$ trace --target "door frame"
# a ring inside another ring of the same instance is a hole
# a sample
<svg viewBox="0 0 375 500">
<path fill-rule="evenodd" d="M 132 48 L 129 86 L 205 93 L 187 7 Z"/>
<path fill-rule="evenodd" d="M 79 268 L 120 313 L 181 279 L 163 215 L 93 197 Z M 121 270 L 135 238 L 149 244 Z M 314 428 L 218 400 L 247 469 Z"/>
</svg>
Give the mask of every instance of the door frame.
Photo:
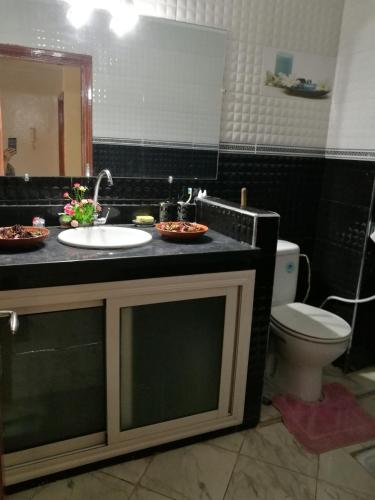
<svg viewBox="0 0 375 500">
<path fill-rule="evenodd" d="M 65 147 L 64 140 L 65 142 L 64 125 L 64 92 L 61 92 L 58 98 L 58 141 L 59 163 L 59 176 L 65 176 Z"/>
<path fill-rule="evenodd" d="M 3 175 L 5 175 L 4 167 L 3 148 L 3 132 L 2 117 L 1 98 L 0 101 L 0 176 Z"/>
<path fill-rule="evenodd" d="M 85 165 L 90 164 L 90 175 L 93 175 L 92 166 L 93 155 L 92 148 L 92 57 L 88 55 L 43 49 L 38 49 L 22 46 L 0 43 L 0 57 L 16 58 L 26 60 L 61 65 L 77 66 L 80 68 L 81 82 L 81 172 L 83 177 L 85 174 Z M 0 176 L 1 174 L 1 159 L 0 161 Z"/>
</svg>

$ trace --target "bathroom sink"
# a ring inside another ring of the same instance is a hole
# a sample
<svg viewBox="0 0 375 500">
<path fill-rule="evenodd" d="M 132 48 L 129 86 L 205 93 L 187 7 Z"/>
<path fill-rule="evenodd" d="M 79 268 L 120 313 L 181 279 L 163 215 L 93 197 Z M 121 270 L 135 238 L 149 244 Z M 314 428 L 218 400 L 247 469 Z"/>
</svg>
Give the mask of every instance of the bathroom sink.
<svg viewBox="0 0 375 500">
<path fill-rule="evenodd" d="M 71 246 L 83 248 L 108 249 L 135 247 L 143 245 L 151 241 L 152 236 L 145 231 L 137 229 L 123 227 L 109 226 L 95 226 L 91 227 L 82 227 L 69 229 L 61 232 L 58 236 L 58 240 L 62 243 Z"/>
</svg>

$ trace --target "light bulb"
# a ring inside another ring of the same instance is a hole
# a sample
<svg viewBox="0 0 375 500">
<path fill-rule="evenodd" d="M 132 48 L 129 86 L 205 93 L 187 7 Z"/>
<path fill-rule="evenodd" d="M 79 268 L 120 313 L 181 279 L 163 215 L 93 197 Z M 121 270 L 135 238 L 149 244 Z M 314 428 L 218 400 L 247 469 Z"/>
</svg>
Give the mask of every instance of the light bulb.
<svg viewBox="0 0 375 500">
<path fill-rule="evenodd" d="M 112 10 L 112 18 L 110 22 L 110 28 L 116 35 L 120 37 L 134 28 L 137 23 L 139 19 L 138 13 L 136 11 L 134 5 L 124 2 L 120 2 L 117 8 Z"/>
<path fill-rule="evenodd" d="M 78 1 L 77 0 L 73 1 L 72 0 L 68 3 L 70 3 L 70 7 L 67 13 L 67 18 L 72 25 L 77 29 L 78 29 L 85 25 L 88 21 L 91 15 L 92 9 L 86 2 Z"/>
<path fill-rule="evenodd" d="M 110 28 L 116 35 L 120 37 L 134 28 L 138 21 L 139 17 L 132 0 L 63 0 L 69 4 L 69 9 L 67 13 L 67 19 L 77 30 L 83 26 L 88 22 L 92 12 L 95 9 L 101 9 L 109 11 L 111 15 Z"/>
</svg>

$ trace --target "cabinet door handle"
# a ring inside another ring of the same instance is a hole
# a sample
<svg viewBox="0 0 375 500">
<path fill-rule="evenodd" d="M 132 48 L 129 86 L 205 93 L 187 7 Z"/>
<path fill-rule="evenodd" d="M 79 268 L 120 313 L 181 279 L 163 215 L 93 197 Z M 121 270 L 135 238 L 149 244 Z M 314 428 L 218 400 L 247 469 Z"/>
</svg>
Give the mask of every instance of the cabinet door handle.
<svg viewBox="0 0 375 500">
<path fill-rule="evenodd" d="M 0 310 L 0 317 L 5 317 L 9 316 L 9 321 L 10 329 L 13 336 L 17 331 L 19 326 L 19 322 L 17 313 L 13 311 L 7 310 Z"/>
</svg>

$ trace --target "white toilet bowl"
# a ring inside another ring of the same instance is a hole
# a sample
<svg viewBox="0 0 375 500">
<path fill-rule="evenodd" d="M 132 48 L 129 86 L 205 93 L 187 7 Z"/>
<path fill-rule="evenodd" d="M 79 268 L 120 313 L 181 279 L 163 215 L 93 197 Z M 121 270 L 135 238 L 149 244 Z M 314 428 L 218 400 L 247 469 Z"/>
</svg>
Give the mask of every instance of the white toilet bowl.
<svg viewBox="0 0 375 500">
<path fill-rule="evenodd" d="M 328 311 L 300 303 L 289 303 L 272 308 L 271 323 L 271 332 L 273 333 L 277 352 L 274 380 L 281 393 L 287 393 L 306 401 L 316 401 L 321 398 L 322 376 L 322 371 L 324 367 L 332 362 L 345 352 L 350 340 L 351 328 L 349 324 L 338 316 Z"/>
</svg>

